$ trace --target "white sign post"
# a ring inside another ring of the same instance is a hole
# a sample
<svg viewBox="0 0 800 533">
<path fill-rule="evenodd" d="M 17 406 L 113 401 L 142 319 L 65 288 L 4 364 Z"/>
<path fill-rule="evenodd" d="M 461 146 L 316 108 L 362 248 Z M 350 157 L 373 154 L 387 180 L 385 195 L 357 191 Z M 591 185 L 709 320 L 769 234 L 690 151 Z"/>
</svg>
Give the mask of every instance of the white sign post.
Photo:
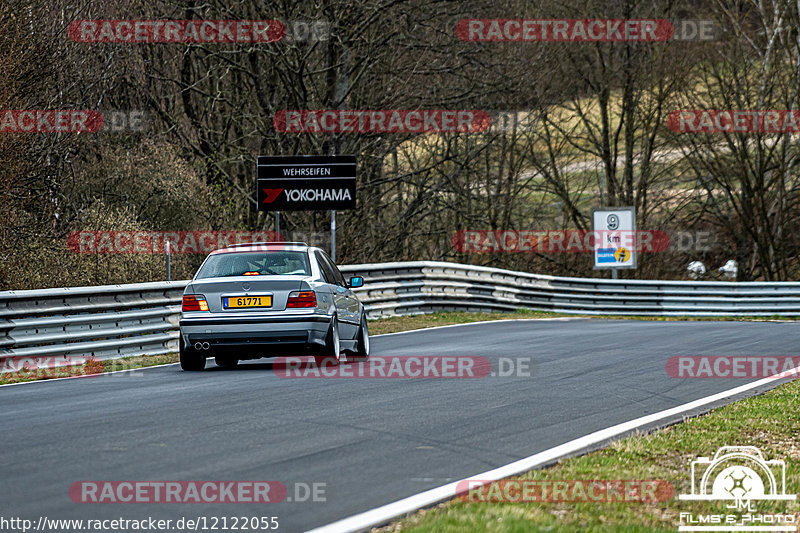
<svg viewBox="0 0 800 533">
<path fill-rule="evenodd" d="M 612 269 L 612 277 L 616 279 L 617 269 L 635 269 L 637 264 L 635 207 L 615 207 L 613 208 L 602 208 L 593 210 L 594 248 L 594 269 Z"/>
</svg>

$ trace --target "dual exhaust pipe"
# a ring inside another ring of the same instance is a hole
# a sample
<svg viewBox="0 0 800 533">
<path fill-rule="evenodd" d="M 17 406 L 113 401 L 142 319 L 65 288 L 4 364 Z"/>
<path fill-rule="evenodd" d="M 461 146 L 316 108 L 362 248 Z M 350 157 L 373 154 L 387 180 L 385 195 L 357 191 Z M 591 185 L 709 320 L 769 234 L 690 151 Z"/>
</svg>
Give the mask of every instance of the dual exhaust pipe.
<svg viewBox="0 0 800 533">
<path fill-rule="evenodd" d="M 194 345 L 195 350 L 199 351 L 203 350 L 207 350 L 211 347 L 210 346 L 209 342 L 196 342 Z"/>
</svg>

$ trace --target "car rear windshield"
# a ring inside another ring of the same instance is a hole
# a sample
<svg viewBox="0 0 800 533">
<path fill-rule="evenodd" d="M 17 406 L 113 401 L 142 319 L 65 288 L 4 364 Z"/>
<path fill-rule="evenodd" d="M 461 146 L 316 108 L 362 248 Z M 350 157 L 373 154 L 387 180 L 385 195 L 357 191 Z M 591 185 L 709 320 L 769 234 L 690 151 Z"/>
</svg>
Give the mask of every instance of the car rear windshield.
<svg viewBox="0 0 800 533">
<path fill-rule="evenodd" d="M 261 251 L 259 252 L 225 253 L 210 256 L 197 274 L 196 279 L 250 275 L 257 276 L 284 275 L 291 275 L 306 276 L 310 275 L 310 267 L 308 257 L 305 252 L 291 251 Z"/>
</svg>

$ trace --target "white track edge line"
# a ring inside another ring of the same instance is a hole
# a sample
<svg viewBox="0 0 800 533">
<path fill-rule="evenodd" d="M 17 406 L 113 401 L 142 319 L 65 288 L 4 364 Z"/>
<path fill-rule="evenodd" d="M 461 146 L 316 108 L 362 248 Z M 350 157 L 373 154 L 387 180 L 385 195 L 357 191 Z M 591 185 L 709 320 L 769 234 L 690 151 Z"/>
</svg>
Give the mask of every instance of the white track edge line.
<svg viewBox="0 0 800 533">
<path fill-rule="evenodd" d="M 398 335 L 423 331 L 474 325 L 483 324 L 509 322 L 545 321 L 562 321 L 585 320 L 589 320 L 595 317 L 546 317 L 544 318 L 518 318 L 502 319 L 488 320 L 473 322 L 469 322 L 419 328 L 410 330 L 374 335 L 370 335 L 373 337 L 381 337 L 385 336 Z"/>
<path fill-rule="evenodd" d="M 393 519 L 444 500 L 456 497 L 456 489 L 458 484 L 467 480 L 479 480 L 494 481 L 530 470 L 563 457 L 657 421 L 698 408 L 776 381 L 775 377 L 769 377 L 668 409 L 600 430 L 495 469 L 416 494 L 402 499 L 334 522 L 308 531 L 308 533 L 348 533 L 362 531 L 368 528 L 385 523 Z M 800 365 L 788 372 L 800 373 Z"/>
</svg>

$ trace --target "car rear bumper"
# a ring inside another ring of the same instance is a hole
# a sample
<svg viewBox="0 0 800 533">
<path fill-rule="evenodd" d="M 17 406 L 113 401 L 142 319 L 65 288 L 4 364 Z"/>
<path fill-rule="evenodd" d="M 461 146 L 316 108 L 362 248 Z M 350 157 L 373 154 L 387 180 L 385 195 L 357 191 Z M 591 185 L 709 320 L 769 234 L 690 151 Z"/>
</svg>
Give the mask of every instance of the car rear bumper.
<svg viewBox="0 0 800 533">
<path fill-rule="evenodd" d="M 221 317 L 217 316 L 182 318 L 180 322 L 180 333 L 187 347 L 191 347 L 198 343 L 209 343 L 210 349 L 260 349 L 269 353 L 282 352 L 305 347 L 319 347 L 324 345 L 330 322 L 329 315 L 307 315 L 264 317 Z"/>
</svg>

